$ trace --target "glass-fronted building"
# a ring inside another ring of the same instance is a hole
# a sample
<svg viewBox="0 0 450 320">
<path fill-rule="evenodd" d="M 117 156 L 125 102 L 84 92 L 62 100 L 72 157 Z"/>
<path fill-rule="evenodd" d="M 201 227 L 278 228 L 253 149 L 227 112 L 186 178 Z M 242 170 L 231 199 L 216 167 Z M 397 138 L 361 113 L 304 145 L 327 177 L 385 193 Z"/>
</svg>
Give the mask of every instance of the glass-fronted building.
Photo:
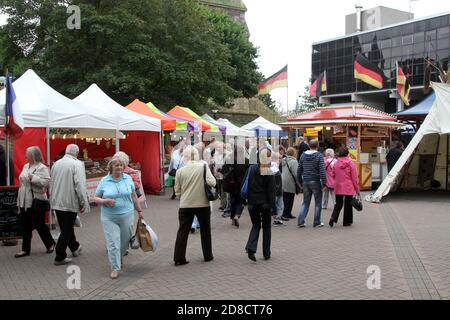
<svg viewBox="0 0 450 320">
<path fill-rule="evenodd" d="M 314 43 L 312 47 L 312 76 L 315 80 L 325 69 L 327 77 L 327 91 L 322 98 L 328 98 L 330 103 L 345 102 L 351 101 L 351 96 L 357 94 L 362 97 L 376 94 L 385 96 L 385 108 L 389 113 L 396 110 L 396 101 L 389 96 L 390 91 L 395 91 L 396 83 L 396 63 L 403 67 L 405 71 L 411 75 L 411 83 L 414 90 L 412 100 L 422 98 L 418 91 L 423 87 L 424 72 L 426 63 L 425 58 L 431 59 L 435 64 L 440 63 L 446 71 L 449 67 L 450 51 L 450 13 L 447 13 L 427 18 L 413 20 L 386 27 L 364 32 L 357 33 L 331 40 Z M 384 74 L 385 80 L 383 89 L 378 89 L 354 79 L 354 68 L 353 64 L 355 57 L 360 52 L 380 68 Z M 431 80 L 438 81 L 438 72 L 433 69 Z M 382 102 L 382 97 L 376 98 Z"/>
</svg>

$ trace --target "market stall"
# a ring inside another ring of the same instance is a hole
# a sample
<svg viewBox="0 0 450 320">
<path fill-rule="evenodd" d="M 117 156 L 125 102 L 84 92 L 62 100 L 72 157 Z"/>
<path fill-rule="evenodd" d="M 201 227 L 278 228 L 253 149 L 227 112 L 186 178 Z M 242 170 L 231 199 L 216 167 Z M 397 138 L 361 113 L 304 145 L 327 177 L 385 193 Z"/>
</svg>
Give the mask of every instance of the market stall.
<svg viewBox="0 0 450 320">
<path fill-rule="evenodd" d="M 121 149 L 127 153 L 132 161 L 135 161 L 130 164 L 140 170 L 142 177 L 142 184 L 146 193 L 159 193 L 163 188 L 163 179 L 161 179 L 160 170 L 162 158 L 162 154 L 160 144 L 161 136 L 160 138 L 161 120 L 139 114 L 124 107 L 117 103 L 102 91 L 96 84 L 93 84 L 77 97 L 73 100 L 88 106 L 94 112 L 101 114 L 112 114 L 116 119 L 116 132 L 125 131 L 128 139 L 123 140 L 119 139 L 116 140 L 116 152 Z M 102 168 L 101 164 L 107 161 L 108 157 L 95 157 L 83 155 L 87 171 L 92 168 L 92 170 L 97 171 Z M 150 150 L 146 148 L 138 148 L 134 141 L 136 136 L 143 136 L 145 140 L 149 140 L 152 147 Z M 101 140 L 97 140 L 97 145 L 103 147 L 102 149 L 110 149 L 110 140 L 105 137 L 105 145 L 101 145 Z M 86 147 L 83 151 L 87 152 L 89 151 Z M 92 155 L 91 151 L 88 155 Z"/>
<path fill-rule="evenodd" d="M 252 137 L 256 136 L 254 131 L 242 129 L 235 125 L 227 119 L 226 119 L 221 118 L 217 120 L 217 122 L 225 126 L 226 126 L 226 134 L 227 136 L 238 137 Z"/>
<path fill-rule="evenodd" d="M 344 104 L 317 108 L 294 116 L 284 123 L 279 124 L 284 127 L 300 129 L 307 140 L 314 138 L 319 139 L 320 151 L 330 148 L 337 150 L 342 145 L 347 146 L 350 152 L 350 156 L 353 161 L 358 164 L 360 183 L 361 190 L 371 190 L 372 186 L 372 182 L 381 182 L 387 174 L 386 154 L 391 141 L 391 130 L 402 126 L 397 122 L 395 117 L 383 112 L 365 105 L 355 104 Z"/>
<path fill-rule="evenodd" d="M 103 114 L 97 112 L 93 112 L 89 107 L 68 98 L 59 93 L 42 80 L 33 70 L 27 70 L 24 74 L 13 83 L 15 94 L 21 109 L 25 127 L 22 137 L 14 141 L 14 163 L 15 183 L 18 184 L 18 177 L 22 169 L 26 162 L 25 157 L 25 152 L 28 147 L 33 146 L 38 146 L 41 150 L 48 164 L 51 164 L 51 130 L 59 129 L 66 130 L 97 129 L 102 129 L 116 135 L 116 118 L 109 113 Z M 0 91 L 0 99 L 5 99 L 5 90 Z"/>
<path fill-rule="evenodd" d="M 222 125 L 217 125 L 207 121 L 202 118 L 189 108 L 177 106 L 169 110 L 168 114 L 175 117 L 191 122 L 198 123 L 199 127 L 199 131 L 204 132 L 211 132 L 225 134 L 226 130 L 226 127 Z"/>
</svg>

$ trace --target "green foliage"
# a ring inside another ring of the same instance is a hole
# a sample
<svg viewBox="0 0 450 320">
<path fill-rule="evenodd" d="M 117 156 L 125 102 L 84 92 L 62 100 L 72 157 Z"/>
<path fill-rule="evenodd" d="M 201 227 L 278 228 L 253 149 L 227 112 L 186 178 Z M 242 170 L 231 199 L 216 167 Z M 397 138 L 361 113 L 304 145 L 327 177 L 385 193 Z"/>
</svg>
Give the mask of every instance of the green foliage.
<svg viewBox="0 0 450 320">
<path fill-rule="evenodd" d="M 296 101 L 296 105 L 294 110 L 293 111 L 294 114 L 305 112 L 314 108 L 318 106 L 318 99 L 315 97 L 311 97 L 309 94 L 310 89 L 310 85 L 309 85 L 305 87 L 305 89 L 303 95 L 299 96 Z"/>
<path fill-rule="evenodd" d="M 263 95 L 259 95 L 258 97 L 267 107 L 273 111 L 278 112 L 278 109 L 275 101 L 273 101 L 270 94 L 265 94 Z"/>
<path fill-rule="evenodd" d="M 30 67 L 36 70 L 40 76 L 58 91 L 72 98 L 84 91 L 90 84 L 95 83 L 120 104 L 127 104 L 137 97 L 145 102 L 151 101 L 165 111 L 177 104 L 202 112 L 209 101 L 224 105 L 228 100 L 241 95 L 249 96 L 255 93 L 259 79 L 255 64 L 256 50 L 242 35 L 243 26 L 238 27 L 235 22 L 210 12 L 193 0 L 126 0 L 75 0 L 71 1 L 51 0 L 0 0 L 0 9 L 9 16 L 8 23 L 1 29 L 0 42 L 7 45 L 0 50 L 1 66 L 10 66 L 18 76 Z M 66 27 L 66 21 L 69 16 L 65 9 L 68 4 L 78 5 L 81 10 L 81 30 L 71 30 Z"/>
</svg>

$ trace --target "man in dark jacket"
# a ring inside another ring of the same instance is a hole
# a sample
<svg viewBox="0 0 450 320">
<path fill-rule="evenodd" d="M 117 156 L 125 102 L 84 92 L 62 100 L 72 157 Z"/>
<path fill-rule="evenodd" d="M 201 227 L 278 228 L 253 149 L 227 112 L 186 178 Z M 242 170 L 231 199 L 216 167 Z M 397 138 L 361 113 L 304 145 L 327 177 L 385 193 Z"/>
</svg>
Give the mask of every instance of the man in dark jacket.
<svg viewBox="0 0 450 320">
<path fill-rule="evenodd" d="M 305 137 L 301 136 L 299 138 L 298 136 L 297 142 L 298 142 L 296 146 L 295 147 L 297 150 L 297 161 L 299 161 L 302 154 L 306 151 L 310 150 L 310 148 L 306 142 L 305 143 L 304 138 Z"/>
<path fill-rule="evenodd" d="M 324 225 L 321 221 L 322 197 L 322 193 L 326 187 L 326 172 L 324 163 L 324 159 L 321 153 L 318 152 L 318 139 L 314 139 L 310 141 L 310 145 L 311 150 L 304 152 L 300 158 L 297 174 L 298 182 L 303 186 L 304 192 L 304 199 L 301 212 L 298 218 L 298 227 L 305 227 L 305 219 L 308 213 L 312 195 L 314 193 L 315 204 L 314 227 L 321 227 Z"/>
<path fill-rule="evenodd" d="M 392 168 L 393 168 L 395 164 L 401 156 L 403 152 L 403 145 L 401 141 L 393 141 L 393 148 L 391 148 L 386 156 L 387 165 L 388 167 L 388 171 L 390 172 Z"/>
</svg>

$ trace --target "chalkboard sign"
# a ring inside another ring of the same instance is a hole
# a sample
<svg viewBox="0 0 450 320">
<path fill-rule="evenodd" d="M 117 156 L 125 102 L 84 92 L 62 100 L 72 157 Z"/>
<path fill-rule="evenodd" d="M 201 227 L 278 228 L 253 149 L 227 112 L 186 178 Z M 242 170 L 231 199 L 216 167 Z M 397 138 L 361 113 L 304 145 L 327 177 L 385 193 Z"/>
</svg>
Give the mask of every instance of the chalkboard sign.
<svg viewBox="0 0 450 320">
<path fill-rule="evenodd" d="M 20 239 L 22 235 L 22 231 L 20 219 L 18 212 L 17 202 L 18 190 L 18 186 L 6 187 L 1 186 L 0 189 L 0 240 Z"/>
</svg>

